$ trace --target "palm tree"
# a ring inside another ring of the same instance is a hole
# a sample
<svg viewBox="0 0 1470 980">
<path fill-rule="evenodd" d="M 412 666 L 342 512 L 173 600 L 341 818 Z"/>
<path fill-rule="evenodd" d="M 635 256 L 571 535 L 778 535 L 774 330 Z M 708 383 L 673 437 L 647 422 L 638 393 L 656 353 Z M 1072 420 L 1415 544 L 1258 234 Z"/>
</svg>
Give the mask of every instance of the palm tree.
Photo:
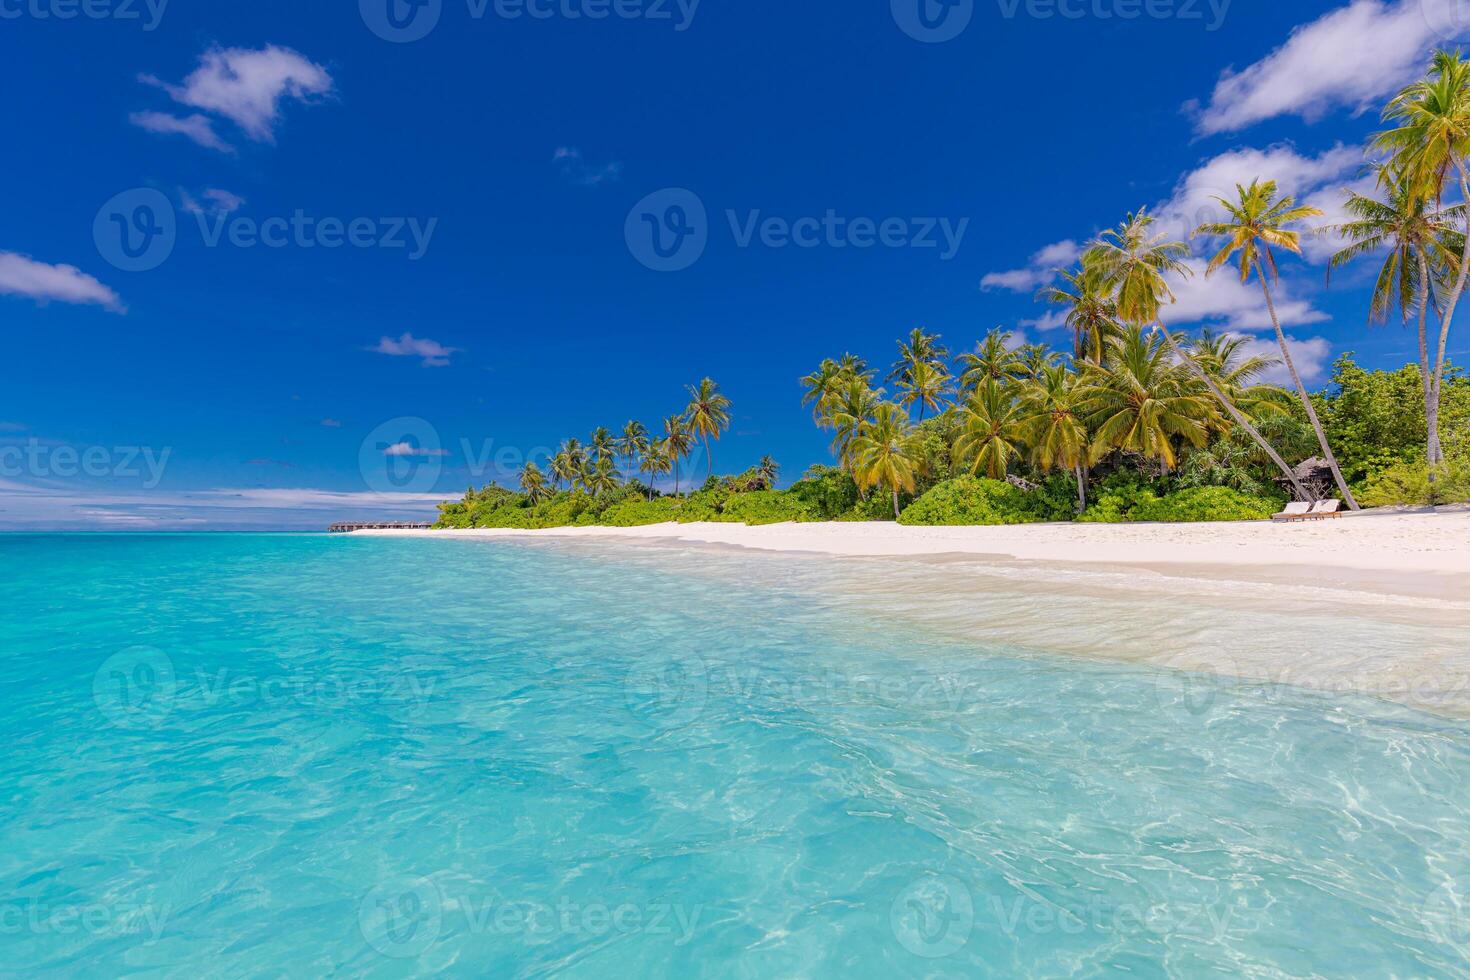
<svg viewBox="0 0 1470 980">
<path fill-rule="evenodd" d="M 1344 478 L 1311 399 L 1296 367 L 1278 317 L 1270 285 L 1278 276 L 1274 248 L 1300 255 L 1300 234 L 1286 226 L 1311 217 L 1323 216 L 1322 210 L 1308 206 L 1298 206 L 1292 196 L 1278 197 L 1276 182 L 1257 179 L 1248 186 L 1237 185 L 1237 200 L 1215 199 L 1228 213 L 1229 221 L 1202 224 L 1194 234 L 1226 239 L 1224 244 L 1208 263 L 1206 275 L 1212 275 L 1237 255 L 1241 284 L 1247 283 L 1253 273 L 1260 283 L 1284 363 L 1320 444 L 1340 492 L 1352 510 L 1361 510 Z"/>
<path fill-rule="evenodd" d="M 1277 466 L 1302 500 L 1313 499 L 1303 486 L 1294 471 L 1200 366 L 1180 351 L 1172 334 L 1162 323 L 1161 308 L 1165 302 L 1174 303 L 1175 297 L 1165 278 L 1170 275 L 1188 276 L 1193 274 L 1183 261 L 1190 253 L 1189 245 L 1179 242 L 1169 242 L 1152 231 L 1154 220 L 1146 208 L 1127 216 L 1119 228 L 1107 230 L 1095 240 L 1084 255 L 1083 262 L 1096 268 L 1101 282 L 1114 298 L 1120 320 L 1139 329 L 1152 323 L 1158 328 L 1165 344 L 1176 358 L 1188 366 L 1238 425 L 1242 427 Z"/>
<path fill-rule="evenodd" d="M 1025 429 L 1025 418 L 1009 386 L 994 379 L 985 379 L 960 410 L 961 430 L 955 446 L 956 455 L 973 476 L 983 467 L 988 477 L 998 480 L 1005 479 L 1010 462 L 1021 455 L 1020 445 Z"/>
<path fill-rule="evenodd" d="M 1065 323 L 1074 335 L 1074 355 L 1077 361 L 1089 360 L 1100 365 L 1110 339 L 1119 335 L 1121 327 L 1118 321 L 1117 305 L 1108 292 L 1098 268 L 1084 263 L 1073 271 L 1058 270 L 1057 275 L 1067 286 L 1052 285 L 1042 288 L 1037 295 L 1037 299 L 1065 308 Z"/>
<path fill-rule="evenodd" d="M 1440 202 L 1452 171 L 1457 176 L 1461 201 L 1470 201 L 1470 177 L 1466 165 L 1466 155 L 1470 150 L 1470 64 L 1458 52 L 1436 51 L 1426 78 L 1405 88 L 1384 108 L 1383 119 L 1398 126 L 1376 136 L 1372 146 L 1391 155 L 1390 166 L 1405 177 L 1413 196 Z M 1427 425 L 1433 434 L 1429 463 L 1432 471 L 1442 460 L 1438 426 L 1449 330 L 1470 274 L 1470 234 L 1465 234 L 1458 259 L 1449 266 L 1454 278 L 1446 296 L 1428 403 L 1433 405 Z M 1470 212 L 1465 213 L 1466 231 L 1470 231 Z"/>
<path fill-rule="evenodd" d="M 1020 370 L 1014 378 L 1018 381 L 1036 380 L 1049 368 L 1059 363 L 1061 356 L 1044 344 L 1027 344 L 1017 349 L 1016 354 Z"/>
<path fill-rule="evenodd" d="M 611 455 L 598 456 L 595 463 L 587 469 L 583 477 L 584 486 L 596 497 L 600 497 L 604 493 L 616 489 L 619 483 L 614 461 Z"/>
<path fill-rule="evenodd" d="M 913 493 L 916 487 L 916 476 L 922 466 L 922 452 L 906 414 L 898 405 L 886 402 L 878 406 L 870 423 L 854 443 L 855 479 L 864 488 L 881 487 L 891 492 L 895 519 L 900 517 L 899 496 L 900 491 Z"/>
<path fill-rule="evenodd" d="M 712 476 L 713 464 L 710 442 L 711 438 L 718 440 L 723 431 L 727 430 L 731 420 L 729 399 L 720 393 L 718 384 L 710 378 L 704 378 L 696 386 L 686 386 L 691 399 L 685 413 L 685 419 L 693 436 L 703 441 L 707 459 L 707 475 Z"/>
<path fill-rule="evenodd" d="M 617 448 L 627 461 L 627 471 L 630 475 L 635 470 L 634 461 L 636 457 L 648 450 L 649 443 L 647 429 L 640 421 L 630 420 L 625 426 L 617 442 Z"/>
<path fill-rule="evenodd" d="M 950 373 L 942 362 L 925 362 L 914 364 L 899 381 L 898 386 L 904 392 L 899 403 L 908 408 L 917 402 L 919 409 L 918 423 L 923 423 L 926 407 L 939 411 L 941 400 L 952 391 Z"/>
<path fill-rule="evenodd" d="M 890 383 L 912 382 L 916 371 L 921 365 L 940 366 L 949 358 L 949 349 L 940 343 L 941 335 L 925 333 L 922 328 L 915 328 L 910 334 L 907 342 L 899 341 L 899 357 L 893 366 L 886 380 Z"/>
<path fill-rule="evenodd" d="M 1436 282 L 1449 270 L 1457 269 L 1464 235 L 1454 229 L 1454 222 L 1464 217 L 1465 205 L 1441 209 L 1416 192 L 1407 176 L 1380 167 L 1379 183 L 1385 190 L 1385 201 L 1351 192 L 1344 208 L 1353 219 L 1324 230 L 1334 232 L 1349 243 L 1330 259 L 1328 279 L 1334 269 L 1363 256 L 1385 253 L 1370 302 L 1370 321 L 1385 322 L 1396 309 L 1405 325 L 1417 310 L 1419 366 L 1426 411 L 1430 486 L 1437 482 L 1437 462 L 1440 456 L 1438 405 L 1428 343 L 1427 319 L 1430 306 L 1437 306 Z"/>
<path fill-rule="evenodd" d="M 775 489 L 779 476 L 780 466 L 771 456 L 767 455 L 762 457 L 756 468 L 757 474 L 769 491 Z"/>
<path fill-rule="evenodd" d="M 1115 339 L 1109 369 L 1092 371 L 1082 394 L 1082 404 L 1093 425 L 1099 447 L 1129 451 L 1159 462 L 1166 472 L 1178 463 L 1173 441 L 1177 438 L 1195 447 L 1204 446 L 1215 414 L 1208 400 L 1177 360 L 1177 346 L 1160 334 L 1150 339 L 1139 326 L 1130 326 L 1119 341 Z"/>
<path fill-rule="evenodd" d="M 544 476 L 537 464 L 533 462 L 527 462 L 521 473 L 519 480 L 520 489 L 526 496 L 532 505 L 539 503 L 549 495 Z"/>
<path fill-rule="evenodd" d="M 960 392 L 974 392 L 987 381 L 1006 383 L 1025 372 L 1025 366 L 1011 345 L 1012 333 L 996 327 L 977 346 L 974 352 L 961 354 L 958 360 L 962 368 L 960 379 Z"/>
<path fill-rule="evenodd" d="M 554 487 L 559 489 L 561 481 L 565 481 L 570 488 L 580 473 L 580 467 L 576 457 L 568 447 L 569 443 L 564 443 L 562 448 L 552 459 L 549 465 Z"/>
<path fill-rule="evenodd" d="M 687 456 L 692 445 L 692 438 L 683 416 L 674 415 L 666 418 L 664 422 L 665 437 L 662 441 L 669 459 L 675 480 L 675 496 L 679 494 L 680 473 L 679 464 Z"/>
<path fill-rule="evenodd" d="M 605 427 L 598 427 L 592 434 L 589 441 L 589 457 L 592 462 L 599 462 L 604 459 L 613 459 L 617 453 L 616 441 L 610 431 Z"/>
<path fill-rule="evenodd" d="M 831 449 L 837 457 L 841 468 L 856 476 L 854 443 L 863 433 L 882 402 L 883 389 L 871 389 L 867 381 L 854 377 L 833 395 L 827 426 L 835 430 Z"/>
<path fill-rule="evenodd" d="M 1079 376 L 1062 365 L 1050 365 L 1037 377 L 1023 386 L 1020 394 L 1021 438 L 1030 445 L 1033 464 L 1043 473 L 1059 468 L 1070 470 L 1076 478 L 1078 489 L 1078 513 L 1087 507 L 1087 468 L 1096 461 L 1092 439 L 1085 420 L 1084 388 L 1079 382 Z"/>
<path fill-rule="evenodd" d="M 658 440 L 646 448 L 640 459 L 640 471 L 649 476 L 648 499 L 652 502 L 654 490 L 653 483 L 656 476 L 670 473 L 674 466 L 673 457 L 667 440 Z"/>
</svg>

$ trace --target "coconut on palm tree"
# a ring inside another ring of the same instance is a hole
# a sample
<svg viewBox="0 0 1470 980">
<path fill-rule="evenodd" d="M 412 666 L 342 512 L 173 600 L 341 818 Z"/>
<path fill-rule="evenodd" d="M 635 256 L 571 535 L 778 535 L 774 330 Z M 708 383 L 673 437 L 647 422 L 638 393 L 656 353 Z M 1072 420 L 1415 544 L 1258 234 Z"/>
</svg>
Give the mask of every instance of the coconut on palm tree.
<svg viewBox="0 0 1470 980">
<path fill-rule="evenodd" d="M 1278 196 L 1276 182 L 1257 179 L 1248 186 L 1238 185 L 1236 200 L 1215 199 L 1227 212 L 1229 221 L 1203 223 L 1194 234 L 1224 239 L 1224 243 L 1207 264 L 1206 275 L 1212 275 L 1233 259 L 1237 260 L 1242 285 L 1254 275 L 1261 286 L 1283 361 L 1320 444 L 1340 493 L 1353 510 L 1361 510 L 1344 477 L 1305 385 L 1296 366 L 1278 316 L 1271 287 L 1278 275 L 1275 249 L 1300 255 L 1300 233 L 1288 226 L 1310 217 L 1323 216 L 1322 210 L 1308 206 L 1298 206 L 1292 196 Z"/>
<path fill-rule="evenodd" d="M 1172 334 L 1162 323 L 1161 308 L 1166 303 L 1174 303 L 1175 296 L 1168 283 L 1168 277 L 1188 277 L 1194 273 L 1183 261 L 1191 252 L 1183 242 L 1172 242 L 1153 231 L 1154 220 L 1145 208 L 1128 216 L 1117 228 L 1105 231 L 1091 244 L 1083 257 L 1083 262 L 1096 268 L 1101 282 L 1114 298 L 1120 320 L 1140 330 L 1149 324 L 1157 327 L 1170 353 L 1191 370 L 1239 426 L 1245 430 L 1282 473 L 1302 500 L 1313 499 L 1290 467 L 1270 443 L 1199 365 L 1181 352 Z"/>
<path fill-rule="evenodd" d="M 895 520 L 900 517 L 899 492 L 915 492 L 916 478 L 922 467 L 922 451 L 906 413 L 899 406 L 885 402 L 876 407 L 871 423 L 866 426 L 853 445 L 855 479 L 862 488 L 880 487 L 891 493 Z"/>
<path fill-rule="evenodd" d="M 703 442 L 707 459 L 707 475 L 712 476 L 713 470 L 711 439 L 718 440 L 723 432 L 728 429 L 731 420 L 729 399 L 720 392 L 718 384 L 710 378 L 705 378 L 696 385 L 686 387 L 691 400 L 685 411 L 685 420 L 692 435 Z"/>
</svg>

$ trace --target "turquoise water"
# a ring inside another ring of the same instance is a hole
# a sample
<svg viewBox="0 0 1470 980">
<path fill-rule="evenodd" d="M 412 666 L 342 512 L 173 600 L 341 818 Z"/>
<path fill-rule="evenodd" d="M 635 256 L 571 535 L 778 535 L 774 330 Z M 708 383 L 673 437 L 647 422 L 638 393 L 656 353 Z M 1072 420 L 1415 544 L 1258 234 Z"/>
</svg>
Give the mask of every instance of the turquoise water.
<svg viewBox="0 0 1470 980">
<path fill-rule="evenodd" d="M 873 609 L 874 595 L 923 596 L 944 572 L 877 562 L 835 573 L 822 561 L 774 556 L 456 542 L 277 536 L 0 537 L 0 970 L 26 975 L 751 977 L 1060 976 L 1456 976 L 1470 966 L 1470 726 L 1372 700 L 1230 684 L 1198 685 L 1156 668 L 1088 661 L 989 643 L 982 619 L 970 638 L 931 631 Z M 1105 631 L 1110 608 L 1083 609 Z"/>
</svg>

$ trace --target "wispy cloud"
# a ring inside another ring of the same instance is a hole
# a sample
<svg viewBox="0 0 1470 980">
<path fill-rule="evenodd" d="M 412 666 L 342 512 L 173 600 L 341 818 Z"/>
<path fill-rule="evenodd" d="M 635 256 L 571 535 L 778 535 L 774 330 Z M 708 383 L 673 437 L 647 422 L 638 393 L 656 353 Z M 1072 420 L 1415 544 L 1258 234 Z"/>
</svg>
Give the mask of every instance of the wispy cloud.
<svg viewBox="0 0 1470 980">
<path fill-rule="evenodd" d="M 235 148 L 220 137 L 214 130 L 213 122 L 207 117 L 197 113 L 186 116 L 176 116 L 168 113 L 153 111 L 133 112 L 129 117 L 130 122 L 141 129 L 158 134 L 184 136 L 203 147 L 230 154 L 236 153 Z"/>
<path fill-rule="evenodd" d="M 244 199 L 233 193 L 222 189 L 211 188 L 203 191 L 200 196 L 203 200 L 197 199 L 186 190 L 180 190 L 181 207 L 188 213 L 215 216 L 226 215 L 234 212 L 246 203 Z"/>
<path fill-rule="evenodd" d="M 1075 241 L 1068 239 L 1045 247 L 1034 254 L 1025 268 L 989 273 L 982 278 L 981 289 L 986 291 L 1001 290 L 1024 293 L 1033 291 L 1053 280 L 1056 268 L 1069 265 L 1081 255 L 1081 248 Z"/>
<path fill-rule="evenodd" d="M 1185 109 L 1195 114 L 1198 132 L 1205 135 L 1235 131 L 1276 116 L 1297 115 L 1311 122 L 1340 107 L 1360 113 L 1412 78 L 1423 68 L 1430 47 L 1443 40 L 1436 36 L 1432 23 L 1454 24 L 1452 7 L 1462 0 L 1402 0 L 1398 4 L 1370 0 L 1355 1 L 1293 31 L 1287 41 L 1260 61 L 1240 70 L 1225 70 L 1205 107 L 1193 101 Z"/>
<path fill-rule="evenodd" d="M 256 142 L 273 144 L 284 101 L 312 102 L 333 92 L 333 81 L 326 69 L 288 48 L 270 45 L 261 49 L 213 48 L 201 55 L 199 66 L 178 85 L 147 74 L 140 76 L 140 81 L 164 90 L 176 103 L 214 114 L 234 122 L 247 137 Z M 181 118 L 163 113 L 134 113 L 133 123 L 151 131 L 184 134 L 203 146 L 228 152 L 233 149 L 214 132 L 211 120 L 199 114 Z"/>
<path fill-rule="evenodd" d="M 564 177 L 573 183 L 584 186 L 596 186 L 605 182 L 615 181 L 620 178 L 623 166 L 621 162 L 613 161 L 599 165 L 590 164 L 579 149 L 570 147 L 558 147 L 553 156 L 553 161 L 559 168 Z"/>
<path fill-rule="evenodd" d="M 95 278 L 70 265 L 63 264 L 51 265 L 14 252 L 0 252 L 0 294 L 24 296 L 43 304 L 52 301 L 75 304 L 96 304 L 118 314 L 126 311 L 118 294 Z"/>
<path fill-rule="evenodd" d="M 341 428 L 343 423 L 339 420 L 331 418 L 326 418 L 321 420 L 319 424 L 324 427 L 333 428 Z"/>
<path fill-rule="evenodd" d="M 386 336 L 381 338 L 377 345 L 370 349 L 374 352 L 391 356 L 421 357 L 423 367 L 441 367 L 449 365 L 452 354 L 460 352 L 457 348 L 447 347 L 434 340 L 414 337 L 410 332 L 406 332 L 396 340 Z"/>
</svg>

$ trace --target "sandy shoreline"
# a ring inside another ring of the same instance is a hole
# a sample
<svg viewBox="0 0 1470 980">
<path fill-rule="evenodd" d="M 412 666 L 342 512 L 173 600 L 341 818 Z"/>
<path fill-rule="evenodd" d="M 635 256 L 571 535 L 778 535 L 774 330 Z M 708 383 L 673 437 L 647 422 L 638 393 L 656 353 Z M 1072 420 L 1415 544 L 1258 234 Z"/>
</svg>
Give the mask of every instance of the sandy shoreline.
<svg viewBox="0 0 1470 980">
<path fill-rule="evenodd" d="M 567 528 L 542 531 L 363 531 L 362 536 L 475 540 L 556 541 L 588 547 L 620 546 L 642 553 L 670 547 L 684 553 L 736 549 L 836 558 L 847 588 L 866 593 L 865 564 L 897 562 L 913 572 L 904 595 L 894 595 L 888 579 L 871 591 L 872 608 L 956 634 L 1087 657 L 1139 661 L 1326 692 L 1356 691 L 1455 717 L 1470 717 L 1470 510 L 1434 513 L 1372 513 L 1307 524 L 1039 525 L 1012 527 L 911 528 L 890 524 L 812 524 L 754 527 L 726 524 L 661 525 L 636 528 Z"/>
</svg>

